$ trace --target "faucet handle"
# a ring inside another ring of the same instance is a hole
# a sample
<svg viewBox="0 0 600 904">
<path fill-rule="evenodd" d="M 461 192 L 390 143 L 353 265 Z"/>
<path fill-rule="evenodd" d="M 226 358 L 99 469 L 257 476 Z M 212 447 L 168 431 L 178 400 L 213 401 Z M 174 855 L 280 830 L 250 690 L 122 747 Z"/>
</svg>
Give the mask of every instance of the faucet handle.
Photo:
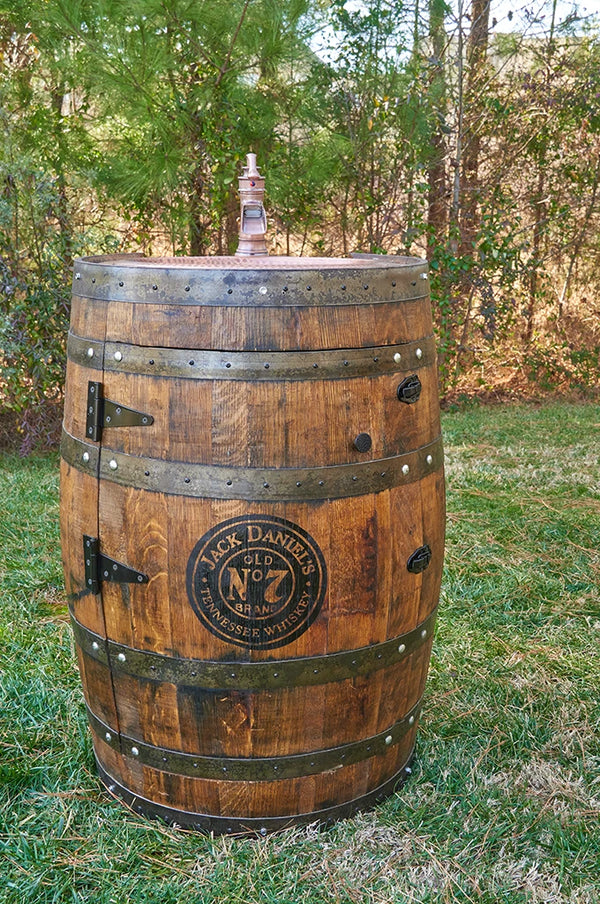
<svg viewBox="0 0 600 904">
<path fill-rule="evenodd" d="M 243 176 L 251 178 L 262 178 L 260 173 L 257 167 L 256 158 L 256 154 L 252 153 L 248 153 L 246 158 L 247 162 L 243 169 Z"/>
</svg>

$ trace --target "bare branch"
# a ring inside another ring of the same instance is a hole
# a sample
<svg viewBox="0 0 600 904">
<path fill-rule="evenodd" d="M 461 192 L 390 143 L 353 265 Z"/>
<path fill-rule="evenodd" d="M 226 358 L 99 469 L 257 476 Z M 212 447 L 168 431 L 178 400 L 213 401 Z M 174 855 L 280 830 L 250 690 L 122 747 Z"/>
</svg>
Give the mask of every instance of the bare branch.
<svg viewBox="0 0 600 904">
<path fill-rule="evenodd" d="M 251 0 L 246 0 L 237 26 L 235 30 L 227 53 L 224 61 L 220 69 L 217 79 L 214 86 L 218 88 L 222 80 L 227 71 L 233 50 L 244 21 Z"/>
</svg>

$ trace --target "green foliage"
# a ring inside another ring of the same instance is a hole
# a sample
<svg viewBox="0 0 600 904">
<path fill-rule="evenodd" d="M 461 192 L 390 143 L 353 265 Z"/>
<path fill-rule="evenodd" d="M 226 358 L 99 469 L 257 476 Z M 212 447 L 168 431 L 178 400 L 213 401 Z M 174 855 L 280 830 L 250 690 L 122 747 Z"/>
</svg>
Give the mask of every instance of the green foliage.
<svg viewBox="0 0 600 904">
<path fill-rule="evenodd" d="M 167 6 L 158 0 L 119 5 L 91 1 L 84 10 L 62 8 L 61 26 L 64 38 L 77 42 L 94 76 L 93 102 L 102 125 L 103 163 L 97 172 L 97 183 L 134 219 L 162 230 L 172 238 L 175 252 L 205 253 L 215 242 L 226 215 L 237 164 L 252 147 L 264 163 L 279 143 L 278 130 L 284 102 L 280 75 L 293 64 L 310 71 L 311 61 L 303 33 L 309 3 L 296 0 L 281 4 L 268 0 L 252 3 L 241 0 L 225 4 L 173 2 Z"/>
<path fill-rule="evenodd" d="M 426 203 L 426 176 L 424 165 L 429 155 L 429 109 L 423 72 L 408 55 L 410 35 L 407 31 L 407 12 L 401 3 L 380 0 L 350 12 L 344 2 L 331 3 L 330 21 L 335 37 L 330 52 L 334 58 L 330 118 L 332 131 L 344 137 L 336 187 L 339 199 L 336 209 L 340 222 L 344 251 L 353 247 L 372 252 L 406 253 L 423 234 Z"/>
<path fill-rule="evenodd" d="M 562 380 L 577 389 L 600 382 L 592 349 L 600 344 L 600 331 L 580 308 L 600 295 L 597 261 L 600 253 L 600 46 L 595 25 L 575 35 L 573 17 L 533 38 L 489 32 L 475 54 L 467 19 L 457 23 L 442 0 L 422 4 L 383 0 L 365 4 L 335 0 L 234 0 L 229 2 L 174 0 L 0 0 L 0 355 L 2 407 L 19 413 L 28 449 L 45 400 L 59 397 L 72 260 L 79 253 L 125 250 L 164 254 L 231 254 L 237 245 L 236 177 L 247 152 L 255 151 L 267 176 L 267 200 L 272 249 L 275 253 L 337 255 L 357 250 L 429 257 L 443 393 L 480 380 L 493 386 L 492 361 L 502 362 L 518 348 L 518 380 L 526 373 L 550 389 Z"/>
<path fill-rule="evenodd" d="M 0 163 L 0 180 L 4 175 L 4 184 L 10 186 L 0 205 L 0 215 L 7 227 L 2 232 L 0 270 L 0 390 L 4 398 L 4 407 L 14 411 L 21 426 L 24 452 L 43 436 L 50 425 L 44 411 L 44 405 L 58 399 L 64 379 L 64 349 L 68 318 L 68 283 L 61 262 L 65 253 L 64 241 L 59 231 L 47 227 L 57 201 L 56 184 L 30 160 L 20 160 L 18 166 Z M 18 252 L 28 240 L 32 245 L 30 258 Z"/>
<path fill-rule="evenodd" d="M 524 364 L 529 369 L 531 382 L 543 392 L 557 394 L 569 389 L 574 388 L 584 395 L 592 395 L 598 390 L 598 375 L 600 371 L 600 346 L 589 349 L 573 349 L 565 341 L 559 346 L 548 347 L 537 341 L 530 346 L 524 358 Z"/>
<path fill-rule="evenodd" d="M 85 174 L 93 164 L 95 154 L 66 84 L 76 73 L 76 55 L 60 43 L 52 55 L 42 53 L 38 47 L 46 37 L 33 32 L 25 11 L 17 2 L 11 8 L 11 18 L 0 15 L 0 385 L 3 409 L 13 411 L 20 432 L 23 452 L 29 451 L 35 444 L 54 438 L 54 429 L 64 376 L 66 331 L 68 326 L 72 256 L 85 247 L 85 235 L 77 226 L 83 205 L 78 197 Z"/>
</svg>

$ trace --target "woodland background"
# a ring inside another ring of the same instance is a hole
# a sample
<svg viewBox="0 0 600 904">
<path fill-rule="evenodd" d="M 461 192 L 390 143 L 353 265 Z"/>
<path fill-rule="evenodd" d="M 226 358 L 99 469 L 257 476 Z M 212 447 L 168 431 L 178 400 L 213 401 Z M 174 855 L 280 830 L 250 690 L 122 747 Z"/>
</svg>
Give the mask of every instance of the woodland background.
<svg viewBox="0 0 600 904">
<path fill-rule="evenodd" d="M 428 256 L 443 398 L 448 401 L 475 394 L 496 398 L 549 393 L 597 397 L 600 378 L 600 35 L 598 21 L 550 0 L 502 6 L 501 15 L 488 0 L 372 0 L 69 0 L 0 0 L 0 441 L 19 444 L 22 452 L 55 442 L 60 414 L 73 259 L 82 254 L 140 250 L 148 254 L 230 254 L 237 244 L 237 175 L 249 149 L 256 153 L 267 182 L 271 253 L 332 256 L 358 251 Z"/>
</svg>

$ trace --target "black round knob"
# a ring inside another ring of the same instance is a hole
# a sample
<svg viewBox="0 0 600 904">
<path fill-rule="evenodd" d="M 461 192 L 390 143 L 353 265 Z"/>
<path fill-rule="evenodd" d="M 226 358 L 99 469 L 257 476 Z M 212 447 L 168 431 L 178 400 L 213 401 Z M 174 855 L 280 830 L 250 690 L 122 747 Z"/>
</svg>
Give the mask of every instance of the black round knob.
<svg viewBox="0 0 600 904">
<path fill-rule="evenodd" d="M 362 453 L 367 452 L 371 449 L 372 445 L 372 441 L 371 436 L 367 433 L 361 433 L 356 437 L 354 441 L 354 445 L 357 450 Z"/>
</svg>

